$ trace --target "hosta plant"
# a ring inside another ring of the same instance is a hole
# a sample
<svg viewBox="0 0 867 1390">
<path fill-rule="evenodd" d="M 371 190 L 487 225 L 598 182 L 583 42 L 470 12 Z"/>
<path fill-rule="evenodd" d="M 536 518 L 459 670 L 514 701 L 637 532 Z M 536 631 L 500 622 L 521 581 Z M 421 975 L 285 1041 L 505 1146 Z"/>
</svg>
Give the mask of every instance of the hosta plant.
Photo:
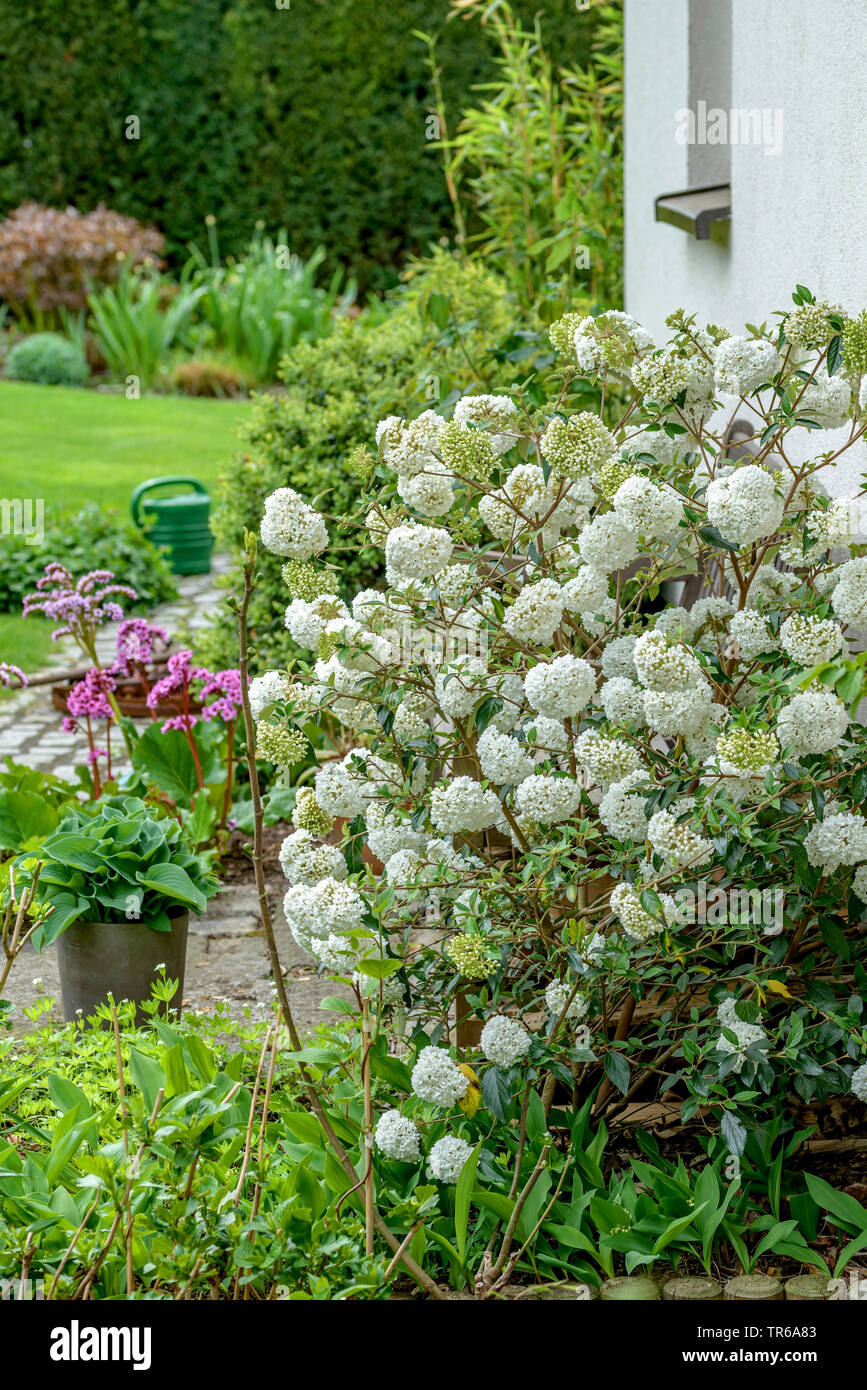
<svg viewBox="0 0 867 1390">
<path fill-rule="evenodd" d="M 511 1165 L 506 1204 L 497 1208 L 507 1234 L 549 1162 L 546 1149 L 529 1172 L 520 1135 L 549 1121 L 552 1104 L 586 1105 L 610 1124 L 642 1103 L 661 1103 L 716 1130 L 737 1162 L 750 1128 L 791 1103 L 851 1092 L 867 1100 L 862 919 L 867 893 L 867 736 L 857 718 L 865 663 L 856 653 L 867 627 L 867 549 L 857 544 L 857 499 L 833 497 L 839 462 L 867 429 L 867 313 L 854 317 L 798 287 L 791 310 L 740 337 L 677 312 L 661 347 L 627 314 L 567 315 L 550 330 L 560 369 L 492 395 L 463 395 L 449 412 L 383 419 L 370 443 L 362 514 L 337 525 L 288 487 L 269 496 L 260 530 L 263 546 L 285 560 L 286 626 L 309 660 L 259 678 L 250 690 L 260 755 L 285 768 L 305 755 L 304 723 L 326 712 L 344 726 L 353 750 L 324 764 L 296 802 L 295 825 L 280 854 L 289 885 L 283 909 L 295 939 L 329 974 L 354 984 L 365 1027 L 407 1052 L 410 1085 L 382 1115 L 369 1108 L 376 1169 L 413 1162 L 438 1184 L 459 1182 L 466 1163 Z M 382 548 L 387 581 L 343 603 L 331 575 L 353 537 Z M 482 1292 L 507 1276 L 511 1257 L 493 1237 L 475 1275 Z"/>
</svg>

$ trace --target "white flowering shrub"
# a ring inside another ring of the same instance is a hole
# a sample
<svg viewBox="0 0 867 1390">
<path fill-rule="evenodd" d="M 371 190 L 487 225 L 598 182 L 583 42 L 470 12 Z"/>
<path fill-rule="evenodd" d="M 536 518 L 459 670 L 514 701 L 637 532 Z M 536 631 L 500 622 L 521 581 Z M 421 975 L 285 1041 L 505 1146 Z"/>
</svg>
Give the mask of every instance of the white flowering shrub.
<svg viewBox="0 0 867 1390">
<path fill-rule="evenodd" d="M 299 758 L 301 728 L 327 711 L 343 725 L 351 751 L 320 766 L 280 858 L 289 881 L 284 908 L 293 936 L 327 973 L 353 983 L 391 1052 L 409 1049 L 408 1066 L 382 1070 L 377 1086 L 376 1163 L 416 1162 L 435 1183 L 453 1184 L 478 1143 L 486 1185 L 508 1189 L 510 1174 L 496 1169 L 498 1148 L 529 1116 L 543 1134 L 553 1105 L 590 1102 L 611 1120 L 632 1100 L 678 1102 L 684 1123 L 700 1108 L 731 1151 L 741 1152 L 748 1127 L 786 1105 L 848 1092 L 867 1095 L 862 919 L 867 899 L 867 735 L 858 717 L 867 629 L 867 548 L 857 542 L 857 499 L 831 499 L 836 467 L 867 429 L 867 312 L 854 317 L 801 291 L 775 329 L 738 337 L 673 314 L 671 339 L 658 347 L 627 314 L 567 315 L 550 330 L 559 361 L 549 380 L 459 399 L 451 415 L 383 420 L 372 443 L 364 525 L 355 539 L 384 551 L 387 583 L 344 606 L 328 580 L 354 528 L 325 523 L 288 488 L 268 498 L 262 542 L 309 568 L 312 599 L 288 603 L 286 621 L 309 660 L 256 682 L 257 712 L 278 765 Z M 735 415 L 753 431 L 746 450 L 726 445 Z M 455 1026 L 455 1007 L 481 1021 L 481 1035 Z"/>
</svg>

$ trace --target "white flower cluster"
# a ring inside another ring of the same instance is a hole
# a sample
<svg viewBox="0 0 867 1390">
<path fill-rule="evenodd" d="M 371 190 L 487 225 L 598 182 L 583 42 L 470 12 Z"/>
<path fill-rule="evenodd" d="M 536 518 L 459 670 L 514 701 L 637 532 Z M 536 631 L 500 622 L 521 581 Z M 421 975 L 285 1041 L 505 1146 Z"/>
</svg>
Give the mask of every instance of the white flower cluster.
<svg viewBox="0 0 867 1390">
<path fill-rule="evenodd" d="M 265 502 L 265 510 L 260 529 L 262 542 L 268 550 L 278 555 L 297 560 L 307 560 L 323 551 L 328 543 L 327 531 L 321 516 L 292 488 L 282 488 L 269 495 Z"/>
<path fill-rule="evenodd" d="M 839 624 L 830 619 L 794 613 L 785 619 L 780 630 L 780 644 L 784 652 L 801 666 L 808 667 L 829 661 L 840 652 L 843 642 L 843 634 Z"/>
<path fill-rule="evenodd" d="M 561 589 L 557 582 L 548 578 L 543 578 L 535 583 L 524 587 L 504 616 L 503 629 L 518 642 L 542 646 L 549 645 L 563 618 L 565 605 Z"/>
<path fill-rule="evenodd" d="M 426 1046 L 420 1052 L 412 1072 L 411 1081 L 413 1091 L 421 1100 L 449 1109 L 466 1094 L 470 1081 L 445 1050 L 432 1046 Z"/>
<path fill-rule="evenodd" d="M 364 811 L 368 847 L 371 853 L 385 864 L 397 853 L 405 850 L 418 854 L 425 848 L 426 838 L 422 832 L 413 830 L 411 818 L 388 808 L 383 801 L 369 801 Z"/>
<path fill-rule="evenodd" d="M 579 538 L 580 553 L 587 565 L 601 573 L 610 574 L 629 565 L 640 554 L 637 534 L 626 525 L 616 511 L 598 514 L 582 531 Z"/>
<path fill-rule="evenodd" d="M 579 370 L 587 375 L 601 375 L 607 370 L 619 375 L 625 372 L 636 355 L 653 347 L 652 338 L 633 317 L 621 311 L 609 310 L 595 317 L 586 317 L 580 320 L 574 329 L 572 341 Z"/>
<path fill-rule="evenodd" d="M 298 945 L 330 968 L 345 973 L 355 968 L 359 954 L 359 938 L 353 934 L 362 932 L 364 927 L 365 903 L 357 891 L 348 884 L 329 876 L 312 885 L 299 882 L 291 885 L 284 898 L 284 914 L 293 936 Z"/>
<path fill-rule="evenodd" d="M 574 753 L 578 765 L 590 779 L 605 788 L 639 770 L 642 765 L 641 755 L 634 746 L 622 739 L 605 737 L 593 729 L 587 729 L 574 740 Z"/>
<path fill-rule="evenodd" d="M 494 1015 L 485 1023 L 481 1036 L 481 1049 L 488 1061 L 501 1068 L 509 1068 L 528 1052 L 532 1041 L 531 1035 L 519 1021 L 504 1015 Z"/>
<path fill-rule="evenodd" d="M 554 825 L 570 819 L 580 801 L 581 789 L 574 779 L 567 776 L 556 776 L 544 774 L 536 774 L 526 778 L 516 790 L 514 798 L 516 810 L 523 819 L 534 824 Z"/>
<path fill-rule="evenodd" d="M 728 540 L 740 547 L 747 546 L 776 532 L 783 518 L 784 500 L 772 475 L 754 464 L 746 464 L 725 477 L 712 480 L 707 489 L 708 520 Z"/>
<path fill-rule="evenodd" d="M 810 864 L 821 868 L 824 874 L 832 874 L 842 866 L 853 866 L 867 860 L 867 820 L 859 814 L 850 811 L 827 808 L 824 819 L 816 823 L 805 837 L 804 844 Z"/>
<path fill-rule="evenodd" d="M 545 1001 L 547 1009 L 554 1019 L 559 1017 L 568 1004 L 565 1020 L 575 1022 L 580 1021 L 588 1012 L 591 1003 L 580 991 L 576 991 L 569 1002 L 575 986 L 566 979 L 554 979 L 547 986 L 545 992 Z"/>
<path fill-rule="evenodd" d="M 643 692 L 636 682 L 624 676 L 615 676 L 604 683 L 600 691 L 600 698 L 607 720 L 614 725 L 631 726 L 640 730 L 646 723 L 644 709 Z"/>
<path fill-rule="evenodd" d="M 737 1073 L 741 1072 L 749 1046 L 765 1039 L 766 1035 L 759 1021 L 752 1023 L 745 1022 L 736 1015 L 736 1000 L 730 996 L 718 1006 L 717 1015 L 720 1025 L 735 1035 L 736 1041 L 732 1041 L 721 1034 L 717 1044 L 717 1050 L 727 1055 L 735 1056 L 736 1060 L 733 1069 Z"/>
<path fill-rule="evenodd" d="M 696 867 L 707 862 L 713 857 L 714 849 L 712 842 L 698 833 L 684 817 L 688 817 L 693 821 L 694 803 L 692 797 L 684 797 L 672 804 L 671 809 L 655 811 L 648 822 L 647 838 L 666 865 L 673 868 Z"/>
<path fill-rule="evenodd" d="M 841 374 L 830 376 L 823 366 L 801 392 L 794 390 L 795 402 L 798 415 L 815 422 L 818 427 L 831 430 L 840 428 L 849 420 L 852 404 L 852 394 L 850 385 Z"/>
<path fill-rule="evenodd" d="M 631 884 L 621 882 L 616 885 L 612 891 L 610 899 L 611 908 L 616 914 L 624 931 L 635 941 L 642 943 L 663 930 L 666 925 L 672 923 L 676 916 L 676 903 L 670 895 L 663 893 L 657 895 L 663 912 L 661 917 L 647 910 L 642 904 L 640 894 Z"/>
<path fill-rule="evenodd" d="M 491 437 L 495 450 L 499 453 L 504 453 L 514 444 L 515 438 L 511 431 L 515 430 L 517 409 L 514 403 L 509 397 L 502 395 L 479 394 L 463 396 L 456 404 L 453 419 L 462 425 L 484 425 L 491 433 Z"/>
<path fill-rule="evenodd" d="M 428 1158 L 429 1175 L 437 1181 L 449 1184 L 453 1184 L 457 1182 L 464 1167 L 472 1152 L 472 1147 L 468 1142 L 457 1136 L 445 1136 L 433 1143 Z"/>
<path fill-rule="evenodd" d="M 448 531 L 419 524 L 394 527 L 388 534 L 385 550 L 388 583 L 397 583 L 428 578 L 436 574 L 450 563 L 453 550 L 453 541 Z"/>
<path fill-rule="evenodd" d="M 618 451 L 614 437 L 598 417 L 587 411 L 564 419 L 560 416 L 554 416 L 540 438 L 540 448 L 543 456 L 555 471 L 565 477 L 588 478 L 599 471 Z"/>
<path fill-rule="evenodd" d="M 663 631 L 655 628 L 640 636 L 635 644 L 633 659 L 638 678 L 644 687 L 643 702 L 645 718 L 650 728 L 664 737 L 698 734 L 707 728 L 712 718 L 712 693 L 696 657 L 684 645 L 670 642 Z"/>
<path fill-rule="evenodd" d="M 473 833 L 492 827 L 501 819 L 502 813 L 498 798 L 493 791 L 484 789 L 480 784 L 470 777 L 462 775 L 445 784 L 434 787 L 430 798 L 430 817 L 435 828 L 443 834 L 464 833 Z"/>
<path fill-rule="evenodd" d="M 375 1127 L 374 1136 L 376 1145 L 386 1158 L 407 1162 L 414 1162 L 421 1156 L 419 1131 L 414 1123 L 394 1108 L 381 1115 Z"/>
<path fill-rule="evenodd" d="M 347 869 L 343 854 L 336 846 L 320 844 L 308 830 L 298 829 L 283 840 L 279 853 L 279 860 L 283 873 L 290 883 L 311 886 L 328 877 L 340 881 L 347 878 Z"/>
<path fill-rule="evenodd" d="M 289 683 L 287 675 L 277 670 L 270 670 L 251 680 L 248 693 L 250 705 L 254 721 L 258 721 L 272 705 L 288 696 L 289 692 Z"/>
<path fill-rule="evenodd" d="M 832 605 L 835 613 L 840 622 L 857 632 L 867 632 L 867 557 L 861 557 L 842 564 L 836 574 L 836 581 L 832 596 Z"/>
<path fill-rule="evenodd" d="M 608 599 L 609 577 L 606 573 L 593 569 L 590 565 L 582 564 L 577 573 L 564 583 L 561 590 L 561 595 L 566 609 L 570 614 L 578 615 L 600 612 Z"/>
<path fill-rule="evenodd" d="M 772 379 L 779 371 L 782 365 L 780 356 L 773 344 L 764 339 L 750 339 L 732 335 L 718 345 L 714 354 L 715 385 L 718 391 L 741 396 L 747 396 Z"/>
<path fill-rule="evenodd" d="M 498 786 L 512 785 L 516 786 L 533 773 L 535 765 L 526 745 L 522 744 L 510 734 L 503 734 L 490 725 L 479 738 L 477 744 L 477 751 L 483 775 Z"/>
<path fill-rule="evenodd" d="M 857 533 L 857 510 L 850 499 L 840 498 L 829 500 L 825 508 L 815 508 L 809 511 L 805 519 L 804 526 L 811 539 L 815 540 L 821 550 L 846 547 Z"/>
<path fill-rule="evenodd" d="M 867 1063 L 862 1064 L 853 1072 L 851 1080 L 851 1091 L 858 1099 L 867 1105 Z"/>
<path fill-rule="evenodd" d="M 584 660 L 570 655 L 562 655 L 547 663 L 540 663 L 529 670 L 524 680 L 524 690 L 532 708 L 546 717 L 557 719 L 572 718 L 579 714 L 589 703 L 595 691 L 596 679 L 592 666 Z"/>
<path fill-rule="evenodd" d="M 789 751 L 789 755 L 797 759 L 807 755 L 825 753 L 838 746 L 845 737 L 849 724 L 846 707 L 834 691 L 823 689 L 810 689 L 794 696 L 780 711 L 777 718 L 776 732 L 780 745 Z"/>
<path fill-rule="evenodd" d="M 766 618 L 754 609 L 743 609 L 736 612 L 732 617 L 729 624 L 729 634 L 737 642 L 738 660 L 750 663 L 756 660 L 761 654 L 774 652 L 778 646 L 778 640 L 772 632 Z"/>
<path fill-rule="evenodd" d="M 683 505 L 676 493 L 670 487 L 658 486 L 648 478 L 638 475 L 633 475 L 622 483 L 615 494 L 613 501 L 614 512 L 625 528 L 633 534 L 668 542 L 677 535 L 683 516 Z"/>
<path fill-rule="evenodd" d="M 608 832 L 616 839 L 643 843 L 646 839 L 648 820 L 645 808 L 645 796 L 636 793 L 636 788 L 641 786 L 647 781 L 647 774 L 642 771 L 636 771 L 619 781 L 612 784 L 602 798 L 599 805 L 599 817 Z"/>
</svg>

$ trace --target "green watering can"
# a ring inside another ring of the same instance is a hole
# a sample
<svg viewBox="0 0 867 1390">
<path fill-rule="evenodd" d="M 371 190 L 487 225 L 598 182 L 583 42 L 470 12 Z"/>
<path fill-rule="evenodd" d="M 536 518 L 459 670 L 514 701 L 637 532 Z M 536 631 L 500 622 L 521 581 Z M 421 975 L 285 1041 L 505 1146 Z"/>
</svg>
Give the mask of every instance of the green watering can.
<svg viewBox="0 0 867 1390">
<path fill-rule="evenodd" d="M 155 546 L 168 548 L 172 572 L 179 575 L 207 573 L 211 570 L 211 555 L 214 539 L 209 527 L 210 497 L 204 485 L 195 478 L 183 475 L 171 475 L 145 481 L 134 489 L 131 499 L 131 512 L 134 522 L 144 530 L 149 539 Z M 145 505 L 146 519 L 141 516 L 142 500 L 148 492 L 171 485 L 189 485 L 194 492 L 158 498 L 149 498 Z"/>
</svg>

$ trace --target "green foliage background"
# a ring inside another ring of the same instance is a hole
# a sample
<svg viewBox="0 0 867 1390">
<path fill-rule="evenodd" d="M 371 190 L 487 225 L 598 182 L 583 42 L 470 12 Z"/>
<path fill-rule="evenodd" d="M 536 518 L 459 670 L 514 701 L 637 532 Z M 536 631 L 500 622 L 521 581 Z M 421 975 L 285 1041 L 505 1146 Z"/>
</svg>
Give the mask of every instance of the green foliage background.
<svg viewBox="0 0 867 1390">
<path fill-rule="evenodd" d="M 439 153 L 424 138 L 431 95 L 423 45 L 412 36 L 413 29 L 442 32 L 439 55 L 450 122 L 473 98 L 471 86 L 494 76 L 491 36 L 477 22 L 445 21 L 448 0 L 291 0 L 291 8 L 277 9 L 273 0 L 49 0 L 0 1 L 0 214 L 26 199 L 89 209 L 99 201 L 161 227 L 174 251 L 204 236 L 203 217 L 217 215 L 223 252 L 240 253 L 257 221 L 289 228 L 293 249 L 305 256 L 323 243 L 332 265 L 342 262 L 371 290 L 396 282 L 396 267 L 408 252 L 421 252 L 451 225 Z M 541 10 L 545 42 L 562 62 L 587 60 L 595 15 L 579 13 L 565 0 L 519 0 L 517 14 L 528 22 Z M 132 114 L 140 118 L 140 140 L 125 139 L 125 119 Z"/>
<path fill-rule="evenodd" d="M 330 515 L 352 516 L 358 509 L 361 487 L 347 460 L 359 445 L 374 449 L 376 423 L 386 415 L 435 407 L 440 399 L 478 384 L 485 369 L 485 349 L 509 331 L 513 313 L 504 282 L 473 260 L 462 263 L 439 251 L 392 301 L 387 315 L 368 314 L 338 321 L 330 338 L 297 345 L 280 370 L 287 391 L 281 395 L 264 394 L 254 397 L 252 417 L 241 433 L 245 451 L 226 467 L 218 486 L 213 521 L 218 550 L 238 555 L 245 527 L 258 533 L 266 496 L 279 487 L 292 486 L 310 498 L 327 493 L 322 505 Z M 281 576 L 284 560 L 261 548 L 258 567 L 259 579 L 249 617 L 258 670 L 285 663 L 293 649 L 283 618 L 289 597 Z M 215 666 L 234 664 L 238 656 L 235 626 L 221 612 L 199 638 L 199 652 Z M 382 555 L 370 547 L 346 555 L 341 577 L 346 598 L 378 578 Z M 420 311 L 422 299 L 433 293 L 446 295 L 461 333 L 443 334 Z M 240 582 L 236 566 L 230 580 L 235 593 Z M 434 383 L 435 397 L 426 396 L 429 383 Z"/>
</svg>

